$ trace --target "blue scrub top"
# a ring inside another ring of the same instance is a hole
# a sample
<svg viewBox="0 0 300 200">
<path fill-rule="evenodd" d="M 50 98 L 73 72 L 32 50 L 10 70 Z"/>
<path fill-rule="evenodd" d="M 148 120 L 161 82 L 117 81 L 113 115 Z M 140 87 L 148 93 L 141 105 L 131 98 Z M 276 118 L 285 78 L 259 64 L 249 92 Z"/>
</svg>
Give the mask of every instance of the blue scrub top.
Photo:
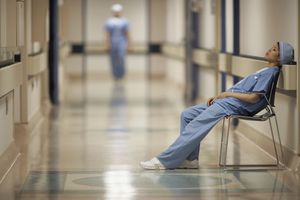
<svg viewBox="0 0 300 200">
<path fill-rule="evenodd" d="M 266 67 L 246 77 L 229 89 L 228 91 L 233 92 L 243 93 L 256 92 L 267 93 L 270 89 L 276 75 L 280 71 L 279 67 Z M 219 99 L 214 102 L 219 105 L 225 109 L 228 115 L 232 114 L 253 115 L 263 109 L 268 103 L 262 95 L 260 99 L 257 103 L 248 103 L 240 100 L 233 97 L 228 97 L 223 99 Z"/>
<path fill-rule="evenodd" d="M 128 31 L 129 27 L 129 25 L 128 20 L 122 17 L 112 17 L 106 21 L 105 26 L 106 31 L 110 33 L 110 36 L 111 48 L 117 48 L 121 47 L 125 48 L 127 44 L 127 39 L 126 35 Z"/>
</svg>

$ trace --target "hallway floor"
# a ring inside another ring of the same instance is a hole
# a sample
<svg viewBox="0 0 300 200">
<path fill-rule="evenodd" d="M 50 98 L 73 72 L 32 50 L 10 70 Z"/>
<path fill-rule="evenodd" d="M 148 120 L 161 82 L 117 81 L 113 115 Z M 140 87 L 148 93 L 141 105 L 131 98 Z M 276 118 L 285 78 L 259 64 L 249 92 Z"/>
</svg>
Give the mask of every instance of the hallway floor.
<svg viewBox="0 0 300 200">
<path fill-rule="evenodd" d="M 205 139 L 201 147 L 200 156 L 200 169 L 194 170 L 186 170 L 146 171 L 139 167 L 139 161 L 147 160 L 158 154 L 174 141 L 178 134 L 180 111 L 186 106 L 180 101 L 181 97 L 177 89 L 163 81 L 150 81 L 140 78 L 132 80 L 126 80 L 121 83 L 115 83 L 111 80 L 102 81 L 89 79 L 85 82 L 78 80 L 69 82 L 66 86 L 64 100 L 60 107 L 50 109 L 49 116 L 33 129 L 33 133 L 29 134 L 31 138 L 21 151 L 21 158 L 19 163 L 21 174 L 26 175 L 25 183 L 20 187 L 21 191 L 17 198 L 21 200 L 53 199 L 57 200 L 68 199 L 72 200 L 129 199 L 245 199 L 298 199 L 299 191 L 299 175 L 287 170 L 279 171 L 257 171 L 225 172 L 218 167 L 218 154 L 220 142 L 220 131 L 214 130 Z M 235 146 L 228 152 L 234 152 L 228 159 L 247 161 L 256 160 L 273 161 L 252 144 L 241 137 L 234 137 L 230 146 Z"/>
</svg>

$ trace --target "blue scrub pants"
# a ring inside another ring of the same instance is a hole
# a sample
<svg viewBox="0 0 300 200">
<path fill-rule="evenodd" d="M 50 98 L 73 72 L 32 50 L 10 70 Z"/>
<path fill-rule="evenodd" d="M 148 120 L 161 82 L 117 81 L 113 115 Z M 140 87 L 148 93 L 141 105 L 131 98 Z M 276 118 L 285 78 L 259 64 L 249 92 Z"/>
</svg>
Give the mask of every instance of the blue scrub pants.
<svg viewBox="0 0 300 200">
<path fill-rule="evenodd" d="M 209 107 L 204 104 L 194 106 L 186 109 L 182 112 L 181 117 L 181 124 L 180 135 L 172 145 L 157 157 L 159 160 L 165 167 L 170 169 L 178 167 L 184 160 L 198 160 L 200 145 L 200 143 L 203 139 L 214 126 L 224 117 L 228 115 L 225 110 L 225 109 L 215 103 Z"/>
<path fill-rule="evenodd" d="M 114 77 L 114 79 L 121 79 L 124 77 L 125 73 L 125 55 L 126 51 L 124 47 L 115 47 L 111 49 L 110 56 L 112 67 L 112 73 Z"/>
</svg>

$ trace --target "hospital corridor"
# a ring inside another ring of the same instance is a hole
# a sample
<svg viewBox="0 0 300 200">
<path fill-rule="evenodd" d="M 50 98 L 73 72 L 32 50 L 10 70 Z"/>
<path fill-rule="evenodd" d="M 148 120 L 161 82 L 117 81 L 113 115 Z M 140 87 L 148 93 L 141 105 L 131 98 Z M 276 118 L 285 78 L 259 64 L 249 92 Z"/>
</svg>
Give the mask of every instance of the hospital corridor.
<svg viewBox="0 0 300 200">
<path fill-rule="evenodd" d="M 106 0 L 0 0 L 0 200 L 138 200 L 143 199 L 184 200 L 238 200 L 242 199 L 269 200 L 300 200 L 300 86 L 298 64 L 300 56 L 300 4 L 298 0 Z"/>
</svg>

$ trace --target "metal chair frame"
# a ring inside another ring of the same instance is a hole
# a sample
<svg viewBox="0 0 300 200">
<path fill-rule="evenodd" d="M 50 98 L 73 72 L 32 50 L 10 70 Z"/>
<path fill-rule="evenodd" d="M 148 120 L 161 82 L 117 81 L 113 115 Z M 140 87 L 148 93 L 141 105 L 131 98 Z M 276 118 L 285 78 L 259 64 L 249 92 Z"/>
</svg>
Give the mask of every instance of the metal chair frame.
<svg viewBox="0 0 300 200">
<path fill-rule="evenodd" d="M 280 169 L 284 169 L 284 156 L 282 146 L 279 129 L 278 127 L 278 123 L 275 111 L 274 111 L 273 107 L 275 107 L 274 102 L 276 90 L 277 81 L 280 73 L 280 70 L 274 80 L 269 93 L 269 99 L 266 94 L 258 93 L 263 95 L 266 100 L 268 104 L 265 108 L 266 112 L 260 115 L 249 116 L 235 115 L 230 115 L 223 118 L 221 145 L 219 159 L 219 166 L 226 170 L 257 170 Z M 238 119 L 254 121 L 269 121 L 269 123 L 274 149 L 276 159 L 276 163 L 272 164 L 227 164 L 227 155 L 228 141 L 230 129 L 231 119 Z M 277 135 L 279 144 L 279 150 L 281 154 L 282 162 L 280 160 L 273 131 L 271 119 L 274 117 L 277 131 Z M 225 133 L 225 122 L 227 118 L 228 124 L 227 130 Z"/>
</svg>

